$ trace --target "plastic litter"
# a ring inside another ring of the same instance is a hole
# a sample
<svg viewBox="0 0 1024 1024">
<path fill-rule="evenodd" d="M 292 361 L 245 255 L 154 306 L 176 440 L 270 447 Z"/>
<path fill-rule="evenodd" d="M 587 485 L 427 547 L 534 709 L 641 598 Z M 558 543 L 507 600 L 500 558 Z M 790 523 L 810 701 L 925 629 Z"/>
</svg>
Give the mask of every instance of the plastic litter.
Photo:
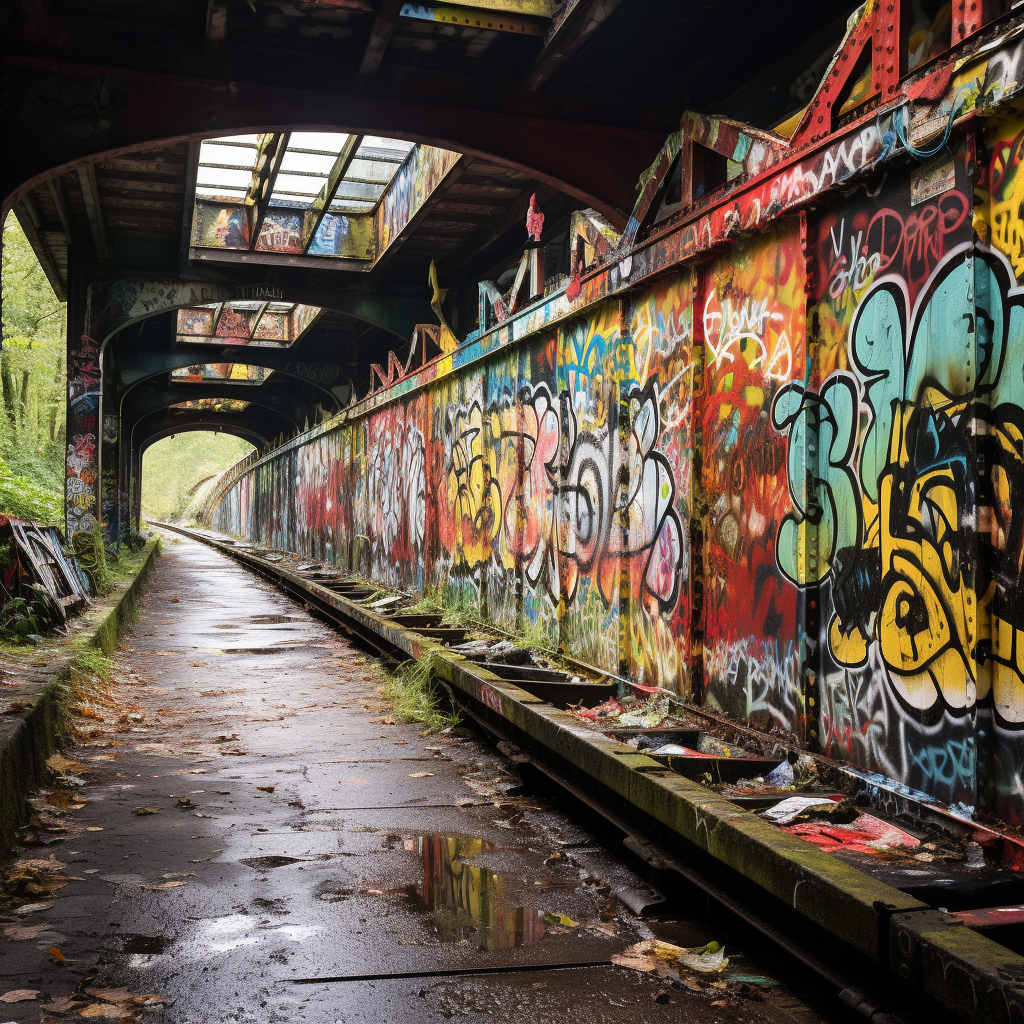
<svg viewBox="0 0 1024 1024">
<path fill-rule="evenodd" d="M 914 848 L 920 846 L 920 840 L 895 826 L 869 814 L 861 814 L 854 822 L 847 824 L 834 824 L 830 822 L 809 822 L 783 826 L 786 831 L 798 836 L 828 852 L 843 851 L 877 854 L 896 847 Z"/>
<path fill-rule="evenodd" d="M 794 785 L 795 777 L 793 767 L 787 760 L 765 776 L 765 782 L 771 785 L 779 788 L 783 788 Z"/>
<path fill-rule="evenodd" d="M 779 803 L 761 812 L 761 816 L 776 824 L 788 824 L 809 808 L 826 805 L 835 802 L 827 797 L 804 797 L 794 796 L 784 799 Z"/>
<path fill-rule="evenodd" d="M 702 947 L 685 948 L 659 940 L 646 940 L 628 947 L 622 953 L 611 956 L 613 964 L 646 973 L 657 971 L 661 973 L 682 968 L 702 974 L 717 974 L 725 970 L 729 962 L 723 946 L 714 941 Z"/>
</svg>

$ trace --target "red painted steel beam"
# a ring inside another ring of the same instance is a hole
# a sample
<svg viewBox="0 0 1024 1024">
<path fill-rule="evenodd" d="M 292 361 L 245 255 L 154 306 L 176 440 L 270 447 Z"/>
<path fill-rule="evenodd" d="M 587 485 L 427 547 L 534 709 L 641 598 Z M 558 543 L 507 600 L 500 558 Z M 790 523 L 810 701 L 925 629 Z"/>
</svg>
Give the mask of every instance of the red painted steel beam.
<svg viewBox="0 0 1024 1024">
<path fill-rule="evenodd" d="M 430 101 L 422 96 L 408 100 L 374 95 L 366 86 L 322 92 L 235 83 L 7 56 L 0 64 L 0 71 L 7 79 L 3 125 L 6 136 L 20 139 L 0 167 L 0 189 L 4 210 L 58 169 L 68 169 L 91 157 L 142 148 L 160 141 L 186 141 L 230 133 L 303 128 L 399 137 L 449 148 L 514 167 L 589 204 L 621 229 L 635 199 L 635 183 L 665 141 L 663 132 L 504 113 Z M 67 96 L 93 96 L 85 114 L 68 106 Z M 90 120 L 88 132 L 73 119 L 80 115 Z"/>
</svg>

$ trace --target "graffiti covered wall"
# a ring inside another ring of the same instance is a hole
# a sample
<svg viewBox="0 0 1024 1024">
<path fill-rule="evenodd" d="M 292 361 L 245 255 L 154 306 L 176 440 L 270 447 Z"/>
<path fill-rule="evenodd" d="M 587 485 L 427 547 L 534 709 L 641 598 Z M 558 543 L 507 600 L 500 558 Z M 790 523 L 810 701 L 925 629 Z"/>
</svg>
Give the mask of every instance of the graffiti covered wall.
<svg viewBox="0 0 1024 1024">
<path fill-rule="evenodd" d="M 683 694 L 948 803 L 1017 822 L 1024 819 L 1021 728 L 1024 718 L 1024 522 L 1014 517 L 1024 486 L 1024 221 L 1024 118 L 1009 116 L 927 161 L 911 161 L 863 174 L 808 213 L 776 216 L 767 230 L 746 233 L 696 267 L 685 256 L 641 285 L 621 285 L 613 298 L 594 284 L 571 309 L 561 295 L 493 335 L 502 342 L 464 361 L 452 360 L 416 390 L 384 392 L 317 435 L 266 459 L 231 483 L 213 514 L 213 527 L 327 560 L 415 592 L 435 589 L 499 625 L 528 630 L 592 665 Z M 630 256 L 605 276 L 628 278 Z"/>
</svg>

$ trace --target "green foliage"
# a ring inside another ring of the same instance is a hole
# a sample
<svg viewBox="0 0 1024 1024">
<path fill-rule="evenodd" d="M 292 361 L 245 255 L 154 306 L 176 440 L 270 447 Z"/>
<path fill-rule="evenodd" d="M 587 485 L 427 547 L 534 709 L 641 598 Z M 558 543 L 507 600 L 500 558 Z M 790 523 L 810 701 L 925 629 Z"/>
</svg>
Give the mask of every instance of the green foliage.
<svg viewBox="0 0 1024 1024">
<path fill-rule="evenodd" d="M 480 610 L 477 601 L 464 591 L 461 590 L 445 599 L 442 620 L 445 625 L 455 627 L 478 625 L 480 620 Z"/>
<path fill-rule="evenodd" d="M 66 306 L 57 300 L 14 215 L 9 215 L 4 225 L 2 272 L 2 310 L 3 346 L 0 355 L 0 479 L 0 512 L 54 524 L 63 521 L 66 377 L 65 372 Z"/>
<path fill-rule="evenodd" d="M 458 713 L 444 710 L 434 680 L 439 664 L 444 659 L 437 650 L 428 648 L 417 660 L 404 663 L 385 681 L 383 694 L 400 721 L 420 721 L 425 727 L 423 736 L 455 727 L 459 721 Z"/>
<path fill-rule="evenodd" d="M 252 450 L 252 445 L 240 438 L 217 432 L 194 431 L 175 435 L 164 439 L 151 446 L 143 456 L 142 479 L 142 505 L 147 514 L 157 519 L 170 520 L 177 519 L 187 506 L 193 490 L 206 479 L 232 466 Z"/>
<path fill-rule="evenodd" d="M 403 610 L 403 614 L 440 614 L 444 608 L 442 591 L 438 588 L 433 586 L 428 586 L 420 600 Z"/>
<path fill-rule="evenodd" d="M 64 516 L 63 497 L 61 488 L 42 485 L 24 475 L 16 474 L 4 459 L 0 458 L 0 513 L 23 519 L 34 520 L 50 525 L 62 525 Z"/>
<path fill-rule="evenodd" d="M 32 604 L 24 598 L 16 597 L 7 601 L 0 610 L 0 639 L 9 643 L 31 643 L 38 639 L 40 630 L 36 610 Z"/>
<path fill-rule="evenodd" d="M 122 544 L 115 555 L 108 551 L 103 542 L 102 527 L 98 523 L 91 532 L 80 531 L 72 537 L 72 547 L 79 564 L 88 575 L 97 593 L 102 595 L 108 593 L 120 582 L 134 578 L 142 561 L 144 545 L 129 543 Z"/>
</svg>

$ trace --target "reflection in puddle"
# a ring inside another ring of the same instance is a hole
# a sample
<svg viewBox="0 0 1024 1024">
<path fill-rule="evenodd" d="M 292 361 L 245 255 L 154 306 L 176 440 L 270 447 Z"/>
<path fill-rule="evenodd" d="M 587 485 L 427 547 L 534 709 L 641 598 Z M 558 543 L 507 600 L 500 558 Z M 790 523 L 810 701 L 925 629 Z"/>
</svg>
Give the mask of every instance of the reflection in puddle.
<svg viewBox="0 0 1024 1024">
<path fill-rule="evenodd" d="M 486 868 L 465 863 L 495 849 L 495 844 L 477 838 L 459 835 L 429 834 L 404 840 L 404 849 L 423 859 L 423 870 L 421 899 L 427 910 L 433 914 L 438 940 L 449 942 L 468 941 L 488 950 L 513 948 L 537 943 L 544 937 L 546 928 L 541 912 L 527 907 L 509 905 L 504 897 L 502 876 Z"/>
</svg>

